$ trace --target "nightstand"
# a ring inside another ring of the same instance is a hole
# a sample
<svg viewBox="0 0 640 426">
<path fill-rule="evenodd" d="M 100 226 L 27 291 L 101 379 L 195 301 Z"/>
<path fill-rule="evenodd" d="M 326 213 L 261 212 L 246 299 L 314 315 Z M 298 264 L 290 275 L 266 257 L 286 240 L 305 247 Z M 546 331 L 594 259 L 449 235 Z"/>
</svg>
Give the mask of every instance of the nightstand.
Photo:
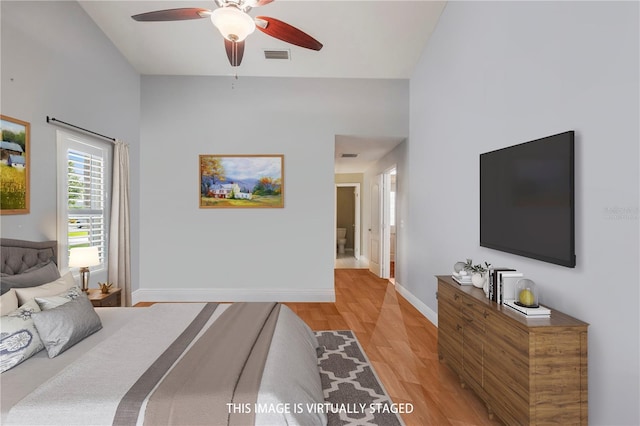
<svg viewBox="0 0 640 426">
<path fill-rule="evenodd" d="M 87 294 L 90 300 L 94 307 L 121 307 L 121 288 L 111 288 L 108 294 L 101 293 L 101 289 L 89 289 Z"/>
</svg>

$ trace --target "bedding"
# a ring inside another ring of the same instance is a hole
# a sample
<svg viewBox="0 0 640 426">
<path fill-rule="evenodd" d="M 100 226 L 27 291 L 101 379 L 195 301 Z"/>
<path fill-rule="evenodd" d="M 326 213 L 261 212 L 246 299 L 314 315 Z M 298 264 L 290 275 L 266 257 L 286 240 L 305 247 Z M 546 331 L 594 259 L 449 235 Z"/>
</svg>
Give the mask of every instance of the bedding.
<svg viewBox="0 0 640 426">
<path fill-rule="evenodd" d="M 40 308 L 33 299 L 9 314 L 0 318 L 0 372 L 4 372 L 18 365 L 42 350 L 44 346 L 40 338 L 33 320 L 32 315 L 37 312 L 40 312 Z"/>
<path fill-rule="evenodd" d="M 51 359 L 42 351 L 0 376 L 1 392 L 2 424 L 159 424 L 206 424 L 307 425 L 326 424 L 326 415 L 318 410 L 298 410 L 281 408 L 324 403 L 316 357 L 317 342 L 311 330 L 288 307 L 273 303 L 240 303 L 234 304 L 172 303 L 154 305 L 147 308 L 96 308 L 103 328 Z M 71 301 L 49 311 L 54 311 L 75 302 Z"/>
<path fill-rule="evenodd" d="M 77 285 L 71 272 L 67 272 L 66 274 L 52 282 L 36 286 L 23 288 L 14 288 L 18 301 L 19 306 L 37 297 L 48 297 L 57 295 Z"/>
<path fill-rule="evenodd" d="M 81 294 L 77 297 L 53 308 L 34 313 L 31 316 L 41 340 L 50 358 L 55 357 L 102 328 L 102 324 L 86 294 Z"/>
<path fill-rule="evenodd" d="M 14 275 L 5 275 L 1 277 L 1 288 L 3 294 L 12 288 L 22 288 L 35 286 L 47 283 L 55 280 L 60 277 L 60 274 L 56 264 L 51 261 L 49 261 L 42 264 L 39 264 L 23 273 Z"/>
<path fill-rule="evenodd" d="M 80 288 L 80 287 L 76 285 L 54 296 L 44 297 L 40 296 L 36 296 L 34 299 L 41 309 L 44 310 L 53 309 L 79 297 L 83 293 Z"/>
<path fill-rule="evenodd" d="M 13 288 L 8 291 L 0 296 L 0 315 L 4 316 L 12 312 L 18 308 L 18 301 L 17 296 Z"/>
</svg>

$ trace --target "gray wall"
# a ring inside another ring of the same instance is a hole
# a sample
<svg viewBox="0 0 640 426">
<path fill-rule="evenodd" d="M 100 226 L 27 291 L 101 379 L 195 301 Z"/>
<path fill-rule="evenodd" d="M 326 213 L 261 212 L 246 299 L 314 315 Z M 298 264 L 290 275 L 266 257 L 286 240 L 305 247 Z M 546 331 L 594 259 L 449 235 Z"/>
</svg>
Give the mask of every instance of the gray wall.
<svg viewBox="0 0 640 426">
<path fill-rule="evenodd" d="M 138 182 L 139 93 L 140 81 L 139 76 L 76 2 L 21 2 L 1 1 L 1 113 L 31 123 L 31 171 L 30 214 L 1 216 L 1 237 L 35 240 L 56 239 L 56 127 L 45 122 L 47 115 L 114 137 L 118 137 L 129 143 L 131 152 L 132 208 L 133 282 L 137 284 L 137 265 L 139 216 L 137 201 L 139 197 Z"/>
<path fill-rule="evenodd" d="M 589 323 L 589 423 L 603 425 L 639 425 L 639 287 L 638 270 L 639 248 L 638 202 L 639 182 L 639 10 L 637 2 L 449 2 L 411 80 L 411 128 L 408 152 L 411 187 L 408 217 L 408 277 L 401 283 L 435 311 L 436 274 L 448 274 L 455 262 L 466 258 L 514 267 L 535 281 L 542 290 L 542 302 Z M 570 269 L 479 247 L 478 154 L 571 129 L 576 130 L 576 234 L 577 268 Z"/>
<path fill-rule="evenodd" d="M 405 80 L 309 79 L 206 77 L 176 77 L 144 76 L 142 80 L 141 173 L 141 215 L 145 218 L 141 226 L 141 290 L 133 297 L 148 300 L 220 300 L 276 298 L 280 300 L 327 300 L 333 297 L 333 265 L 335 253 L 335 220 L 334 147 L 336 134 L 382 136 L 406 136 L 409 128 L 409 82 Z M 198 154 L 284 154 L 284 209 L 199 209 Z M 158 262 L 170 262 L 170 268 L 158 268 Z"/>
</svg>

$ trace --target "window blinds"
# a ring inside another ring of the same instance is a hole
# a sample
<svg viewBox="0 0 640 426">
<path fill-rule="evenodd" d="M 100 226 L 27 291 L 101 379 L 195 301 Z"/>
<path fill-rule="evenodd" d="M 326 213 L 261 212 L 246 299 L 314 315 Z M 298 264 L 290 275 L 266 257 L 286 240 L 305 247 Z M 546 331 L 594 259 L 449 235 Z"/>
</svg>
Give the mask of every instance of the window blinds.
<svg viewBox="0 0 640 426">
<path fill-rule="evenodd" d="M 105 211 L 105 162 L 103 156 L 68 148 L 67 153 L 68 169 L 67 178 L 68 238 L 68 248 L 93 246 L 97 246 L 99 250 L 101 263 L 104 261 L 106 236 Z"/>
</svg>

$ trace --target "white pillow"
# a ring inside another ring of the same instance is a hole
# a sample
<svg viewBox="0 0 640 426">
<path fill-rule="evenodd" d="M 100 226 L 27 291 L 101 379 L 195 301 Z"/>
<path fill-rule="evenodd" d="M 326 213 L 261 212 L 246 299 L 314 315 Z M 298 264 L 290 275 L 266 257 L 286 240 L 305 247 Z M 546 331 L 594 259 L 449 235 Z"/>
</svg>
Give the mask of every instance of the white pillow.
<svg viewBox="0 0 640 426">
<path fill-rule="evenodd" d="M 7 315 L 12 312 L 18 309 L 18 301 L 17 296 L 14 289 L 12 288 L 0 297 L 0 315 L 2 316 Z"/>
<path fill-rule="evenodd" d="M 32 317 L 32 313 L 41 312 L 36 302 L 31 300 L 8 315 L 0 317 L 0 372 L 6 371 L 29 358 L 44 348 L 44 345 L 39 336 Z"/>
<path fill-rule="evenodd" d="M 82 292 L 78 286 L 75 286 L 55 296 L 47 297 L 36 297 L 35 300 L 36 302 L 43 311 L 52 309 L 62 305 L 70 301 L 78 298 Z"/>
<path fill-rule="evenodd" d="M 77 285 L 70 271 L 63 276 L 52 282 L 35 287 L 23 288 L 14 288 L 18 299 L 19 306 L 30 300 L 32 300 L 36 297 L 46 297 L 58 295 L 68 289 Z"/>
</svg>

